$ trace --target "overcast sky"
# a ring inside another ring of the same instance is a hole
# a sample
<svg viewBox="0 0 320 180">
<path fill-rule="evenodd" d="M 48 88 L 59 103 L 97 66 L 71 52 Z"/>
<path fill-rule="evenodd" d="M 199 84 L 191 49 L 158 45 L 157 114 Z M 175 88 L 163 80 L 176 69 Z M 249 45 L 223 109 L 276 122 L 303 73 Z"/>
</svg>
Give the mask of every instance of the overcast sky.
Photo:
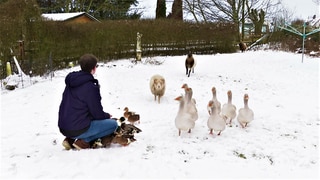
<svg viewBox="0 0 320 180">
<path fill-rule="evenodd" d="M 294 18 L 305 19 L 314 15 L 315 13 L 319 18 L 319 6 L 316 5 L 313 1 L 314 0 L 282 0 L 285 6 L 290 12 L 294 13 Z M 154 18 L 155 16 L 156 4 L 157 0 L 138 0 L 139 4 L 138 8 L 143 8 L 144 13 L 143 14 L 143 18 Z M 169 0 L 166 4 L 167 10 L 167 14 L 171 11 L 172 1 L 174 0 Z"/>
<path fill-rule="evenodd" d="M 312 16 L 316 14 L 318 18 L 319 16 L 319 5 L 318 5 L 311 0 L 283 0 L 283 4 L 291 11 L 294 13 L 294 17 L 298 18 L 305 19 Z"/>
</svg>

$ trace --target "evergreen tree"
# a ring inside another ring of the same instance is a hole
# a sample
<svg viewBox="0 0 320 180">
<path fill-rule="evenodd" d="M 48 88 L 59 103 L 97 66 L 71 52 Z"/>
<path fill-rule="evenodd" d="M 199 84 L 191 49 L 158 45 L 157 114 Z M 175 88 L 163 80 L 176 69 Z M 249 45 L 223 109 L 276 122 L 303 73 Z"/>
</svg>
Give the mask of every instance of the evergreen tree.
<svg viewBox="0 0 320 180">
<path fill-rule="evenodd" d="M 172 5 L 172 11 L 168 17 L 172 19 L 179 20 L 183 20 L 183 15 L 182 4 L 182 0 L 174 0 L 173 4 Z"/>
<path fill-rule="evenodd" d="M 156 19 L 162 18 L 166 18 L 166 1 L 164 0 L 157 0 L 156 15 Z"/>
</svg>

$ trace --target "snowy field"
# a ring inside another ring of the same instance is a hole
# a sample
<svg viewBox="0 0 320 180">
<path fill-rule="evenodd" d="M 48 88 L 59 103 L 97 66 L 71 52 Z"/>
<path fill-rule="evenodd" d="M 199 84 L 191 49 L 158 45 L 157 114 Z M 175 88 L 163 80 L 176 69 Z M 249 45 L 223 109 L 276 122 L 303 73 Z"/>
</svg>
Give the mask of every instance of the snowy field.
<svg viewBox="0 0 320 180">
<path fill-rule="evenodd" d="M 305 57 L 302 64 L 300 54 L 272 51 L 257 51 L 243 53 L 208 55 L 193 55 L 197 61 L 195 72 L 188 78 L 185 74 L 184 64 L 185 56 L 143 58 L 143 63 L 134 64 L 129 60 L 121 60 L 99 65 L 96 76 L 101 85 L 102 102 L 105 111 L 110 113 L 115 117 L 122 117 L 124 106 L 140 114 L 141 123 L 136 125 L 144 132 L 135 135 L 137 140 L 126 147 L 114 144 L 109 148 L 74 151 L 65 151 L 61 144 L 64 137 L 60 134 L 57 126 L 58 110 L 64 87 L 64 77 L 71 71 L 79 70 L 78 66 L 71 69 L 56 71 L 53 79 L 34 78 L 30 81 L 38 80 L 34 85 L 10 91 L 1 90 L 1 179 L 44 179 L 99 178 L 103 179 L 134 178 L 168 178 L 172 179 L 197 178 L 299 178 L 319 178 L 319 129 L 320 125 L 319 110 L 319 58 Z M 243 105 L 243 93 L 249 93 L 249 106 L 255 113 L 254 120 L 243 130 L 235 119 L 233 127 L 227 127 L 220 136 L 210 135 L 207 126 L 208 113 L 206 107 L 212 96 L 211 89 L 214 85 L 217 90 L 217 97 L 222 105 L 227 102 L 227 90 L 233 90 L 233 102 L 239 110 Z M 199 117 L 191 133 L 183 132 L 179 137 L 174 122 L 180 104 L 173 99 L 185 92 L 181 87 L 186 82 L 193 90 L 193 96 L 196 100 Z M 149 88 L 150 77 L 155 74 L 161 74 L 166 78 L 167 88 L 160 104 L 155 102 Z M 161 66 L 146 62 L 161 62 Z"/>
</svg>

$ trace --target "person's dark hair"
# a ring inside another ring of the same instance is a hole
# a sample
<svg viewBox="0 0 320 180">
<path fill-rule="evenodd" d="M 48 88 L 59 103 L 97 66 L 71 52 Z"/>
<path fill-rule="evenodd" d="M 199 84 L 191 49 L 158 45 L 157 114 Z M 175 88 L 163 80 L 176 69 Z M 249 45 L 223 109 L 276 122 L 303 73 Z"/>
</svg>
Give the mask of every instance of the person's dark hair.
<svg viewBox="0 0 320 180">
<path fill-rule="evenodd" d="M 79 60 L 79 63 L 82 71 L 88 72 L 90 73 L 92 69 L 94 69 L 96 66 L 98 61 L 97 57 L 91 54 L 86 54 L 82 56 L 81 56 Z"/>
</svg>

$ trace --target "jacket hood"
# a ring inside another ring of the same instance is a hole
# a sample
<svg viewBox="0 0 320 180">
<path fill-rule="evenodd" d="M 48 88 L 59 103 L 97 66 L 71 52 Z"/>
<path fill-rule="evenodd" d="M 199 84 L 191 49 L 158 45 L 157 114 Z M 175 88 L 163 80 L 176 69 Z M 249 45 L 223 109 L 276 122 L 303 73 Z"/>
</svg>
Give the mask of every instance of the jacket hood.
<svg viewBox="0 0 320 180">
<path fill-rule="evenodd" d="M 82 71 L 76 71 L 78 72 L 73 72 L 68 74 L 65 80 L 66 87 L 67 86 L 72 88 L 80 86 L 90 81 L 94 81 L 94 77 L 90 73 Z"/>
</svg>

